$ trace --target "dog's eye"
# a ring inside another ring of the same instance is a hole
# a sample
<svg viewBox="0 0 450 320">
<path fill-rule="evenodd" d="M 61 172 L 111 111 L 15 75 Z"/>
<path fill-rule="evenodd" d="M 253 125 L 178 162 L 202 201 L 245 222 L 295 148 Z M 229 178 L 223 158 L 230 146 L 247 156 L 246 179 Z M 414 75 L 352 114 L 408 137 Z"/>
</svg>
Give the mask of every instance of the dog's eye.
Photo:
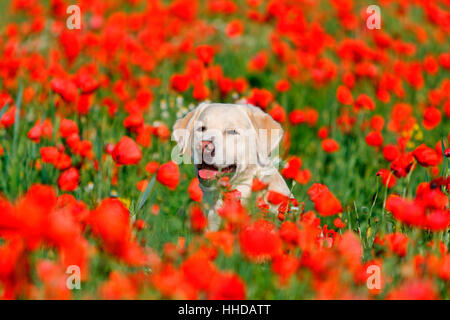
<svg viewBox="0 0 450 320">
<path fill-rule="evenodd" d="M 239 135 L 239 132 L 238 131 L 234 129 L 229 129 L 231 130 L 227 130 L 226 133 L 232 135 Z"/>
<path fill-rule="evenodd" d="M 206 128 L 205 126 L 200 126 L 202 127 L 198 127 L 197 130 L 197 131 L 202 132 L 203 132 L 207 129 Z"/>
</svg>

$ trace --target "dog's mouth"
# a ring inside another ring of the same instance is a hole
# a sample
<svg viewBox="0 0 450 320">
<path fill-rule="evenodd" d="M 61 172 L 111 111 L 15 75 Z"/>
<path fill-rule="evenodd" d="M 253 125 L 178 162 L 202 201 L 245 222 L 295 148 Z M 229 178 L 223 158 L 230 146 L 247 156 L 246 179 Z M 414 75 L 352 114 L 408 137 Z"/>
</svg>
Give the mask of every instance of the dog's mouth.
<svg viewBox="0 0 450 320">
<path fill-rule="evenodd" d="M 209 164 L 204 163 L 197 165 L 198 174 L 199 178 L 200 178 L 204 180 L 212 180 L 217 178 L 222 175 L 227 174 L 233 173 L 237 170 L 237 165 L 235 164 L 230 165 L 220 168 L 213 164 Z"/>
</svg>

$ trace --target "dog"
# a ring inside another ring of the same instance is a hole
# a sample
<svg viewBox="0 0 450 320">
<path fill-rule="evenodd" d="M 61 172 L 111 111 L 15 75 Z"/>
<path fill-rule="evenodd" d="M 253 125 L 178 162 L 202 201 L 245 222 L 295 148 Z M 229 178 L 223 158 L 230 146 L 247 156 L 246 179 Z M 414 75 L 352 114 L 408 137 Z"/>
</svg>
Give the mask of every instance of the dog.
<svg viewBox="0 0 450 320">
<path fill-rule="evenodd" d="M 251 105 L 243 104 L 202 103 L 182 118 L 176 121 L 173 128 L 173 137 L 177 144 L 179 151 L 179 156 L 183 156 L 185 162 L 193 161 L 203 194 L 202 207 L 208 215 L 208 230 L 215 231 L 219 229 L 221 219 L 217 212 L 223 203 L 217 188 L 217 180 L 223 176 L 229 176 L 230 183 L 240 194 L 243 202 L 250 197 L 252 190 L 252 182 L 255 177 L 267 185 L 267 190 L 275 191 L 290 198 L 290 189 L 270 158 L 273 151 L 277 150 L 284 133 L 281 125 L 268 114 L 259 108 Z M 271 206 L 271 211 L 275 211 L 276 207 Z M 267 191 L 265 197 L 267 203 Z"/>
</svg>

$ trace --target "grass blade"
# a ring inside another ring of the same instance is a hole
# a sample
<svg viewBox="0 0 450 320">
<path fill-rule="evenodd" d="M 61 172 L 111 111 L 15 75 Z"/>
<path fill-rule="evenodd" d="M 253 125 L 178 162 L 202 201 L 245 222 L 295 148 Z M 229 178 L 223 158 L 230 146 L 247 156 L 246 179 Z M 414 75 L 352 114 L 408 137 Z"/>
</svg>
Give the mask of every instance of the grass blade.
<svg viewBox="0 0 450 320">
<path fill-rule="evenodd" d="M 146 188 L 139 198 L 136 213 L 140 210 L 141 210 L 145 203 L 149 197 L 154 186 L 156 181 L 156 175 L 154 175 L 150 182 L 147 184 Z"/>
</svg>

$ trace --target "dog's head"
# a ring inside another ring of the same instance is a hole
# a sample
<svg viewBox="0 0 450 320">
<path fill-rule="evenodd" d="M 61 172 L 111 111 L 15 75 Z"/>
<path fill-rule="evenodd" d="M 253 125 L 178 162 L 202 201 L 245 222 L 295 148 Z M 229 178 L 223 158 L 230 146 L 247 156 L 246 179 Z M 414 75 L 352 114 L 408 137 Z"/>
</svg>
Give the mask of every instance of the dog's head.
<svg viewBox="0 0 450 320">
<path fill-rule="evenodd" d="M 177 142 L 181 154 L 186 154 L 192 160 L 196 167 L 199 179 L 203 182 L 214 180 L 223 174 L 230 175 L 234 178 L 237 174 L 247 169 L 249 165 L 267 165 L 270 161 L 269 157 L 273 150 L 278 147 L 283 134 L 281 126 L 266 113 L 259 108 L 250 105 L 236 104 L 203 103 L 176 122 L 173 129 L 174 138 Z"/>
</svg>

